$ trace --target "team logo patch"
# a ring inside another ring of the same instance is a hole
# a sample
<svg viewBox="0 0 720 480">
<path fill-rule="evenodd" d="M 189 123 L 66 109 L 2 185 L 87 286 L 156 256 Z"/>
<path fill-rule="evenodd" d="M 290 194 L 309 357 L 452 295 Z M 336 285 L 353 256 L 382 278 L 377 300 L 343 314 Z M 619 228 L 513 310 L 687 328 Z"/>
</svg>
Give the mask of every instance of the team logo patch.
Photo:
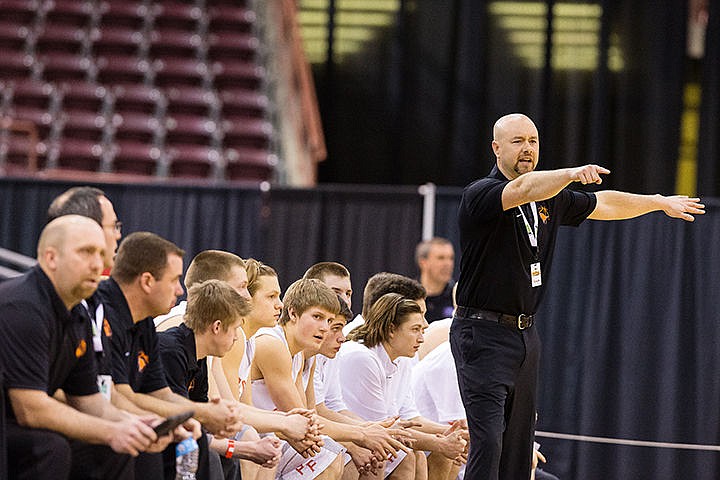
<svg viewBox="0 0 720 480">
<path fill-rule="evenodd" d="M 550 217 L 549 211 L 546 205 L 541 205 L 538 212 L 541 219 L 544 224 L 546 224 Z"/>
<path fill-rule="evenodd" d="M 138 370 L 139 372 L 143 372 L 143 371 L 149 363 L 149 358 L 147 354 L 143 351 L 141 350 L 138 354 Z"/>
<path fill-rule="evenodd" d="M 76 358 L 80 358 L 81 357 L 86 353 L 87 349 L 87 344 L 85 340 L 81 339 L 76 348 L 75 353 Z"/>
<path fill-rule="evenodd" d="M 112 329 L 106 317 L 103 321 L 103 329 L 105 336 L 109 338 L 112 337 Z"/>
</svg>

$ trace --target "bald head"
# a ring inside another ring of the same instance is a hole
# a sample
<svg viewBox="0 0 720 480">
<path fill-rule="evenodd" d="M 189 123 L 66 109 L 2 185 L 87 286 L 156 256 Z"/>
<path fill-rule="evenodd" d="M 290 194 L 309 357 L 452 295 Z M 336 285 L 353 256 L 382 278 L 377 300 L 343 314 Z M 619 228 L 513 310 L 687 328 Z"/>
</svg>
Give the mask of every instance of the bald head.
<svg viewBox="0 0 720 480">
<path fill-rule="evenodd" d="M 493 130 L 493 139 L 497 140 L 504 135 L 513 130 L 515 126 L 519 125 L 532 126 L 537 135 L 537 129 L 533 121 L 526 115 L 519 113 L 512 113 L 499 118 L 494 125 Z"/>
<path fill-rule="evenodd" d="M 102 234 L 100 226 L 91 218 L 79 215 L 65 215 L 55 219 L 48 223 L 41 233 L 38 243 L 37 252 L 39 261 L 41 260 L 42 254 L 48 247 L 53 247 L 59 249 L 63 248 L 70 233 L 78 231 L 98 231 Z"/>
<path fill-rule="evenodd" d="M 39 265 L 52 282 L 58 294 L 68 308 L 70 308 L 91 295 L 97 287 L 103 266 L 103 258 L 105 247 L 105 238 L 101 227 L 92 219 L 78 215 L 66 215 L 53 220 L 43 229 L 38 242 L 37 252 Z"/>
</svg>

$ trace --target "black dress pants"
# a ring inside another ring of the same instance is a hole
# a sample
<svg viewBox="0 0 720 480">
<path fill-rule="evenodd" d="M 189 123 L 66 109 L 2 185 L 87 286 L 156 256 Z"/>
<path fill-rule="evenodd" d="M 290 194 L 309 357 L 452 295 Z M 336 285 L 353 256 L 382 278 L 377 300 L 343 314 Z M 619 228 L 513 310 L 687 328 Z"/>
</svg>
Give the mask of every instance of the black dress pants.
<svg viewBox="0 0 720 480">
<path fill-rule="evenodd" d="M 9 420 L 6 425 L 8 472 L 8 478 L 14 480 L 56 479 L 61 480 L 71 478 L 75 480 L 108 479 L 134 480 L 132 456 L 119 454 L 106 446 L 89 444 L 69 440 L 61 434 L 49 430 L 25 428 L 19 425 L 13 420 Z"/>
<path fill-rule="evenodd" d="M 455 316 L 450 331 L 451 349 L 455 360 L 461 397 L 466 411 L 470 437 L 470 450 L 464 478 L 476 480 L 521 480 L 530 478 L 533 449 L 540 342 L 536 329 L 532 327 L 521 331 L 490 320 L 474 319 Z"/>
</svg>

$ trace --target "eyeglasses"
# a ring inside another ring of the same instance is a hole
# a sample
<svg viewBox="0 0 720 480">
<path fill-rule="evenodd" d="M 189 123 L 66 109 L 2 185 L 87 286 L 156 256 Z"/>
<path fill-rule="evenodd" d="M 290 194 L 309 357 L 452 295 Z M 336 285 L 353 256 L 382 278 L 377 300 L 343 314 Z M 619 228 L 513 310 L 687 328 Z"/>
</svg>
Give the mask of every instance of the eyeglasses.
<svg viewBox="0 0 720 480">
<path fill-rule="evenodd" d="M 103 224 L 103 227 L 113 228 L 116 232 L 120 233 L 122 228 L 122 222 L 118 220 L 117 219 L 114 223 L 108 224 Z"/>
</svg>

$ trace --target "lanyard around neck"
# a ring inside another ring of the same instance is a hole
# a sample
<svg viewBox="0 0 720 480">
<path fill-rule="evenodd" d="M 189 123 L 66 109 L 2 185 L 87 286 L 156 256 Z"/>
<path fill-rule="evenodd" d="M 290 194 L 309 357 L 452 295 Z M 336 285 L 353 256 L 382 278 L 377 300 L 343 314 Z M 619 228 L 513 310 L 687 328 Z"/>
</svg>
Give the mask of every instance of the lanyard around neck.
<svg viewBox="0 0 720 480">
<path fill-rule="evenodd" d="M 534 221 L 533 228 L 531 228 L 527 218 L 521 206 L 517 207 L 522 217 L 528 236 L 531 246 L 537 248 L 538 244 L 538 213 L 535 201 L 529 203 L 532 212 Z"/>
</svg>

